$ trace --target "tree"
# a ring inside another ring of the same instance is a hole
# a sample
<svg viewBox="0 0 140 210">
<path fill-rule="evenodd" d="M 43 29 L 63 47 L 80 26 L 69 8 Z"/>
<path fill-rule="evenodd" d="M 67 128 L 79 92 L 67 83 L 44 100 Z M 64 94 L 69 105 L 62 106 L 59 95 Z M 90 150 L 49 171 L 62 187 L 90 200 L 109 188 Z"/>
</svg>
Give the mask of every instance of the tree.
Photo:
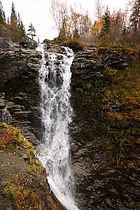
<svg viewBox="0 0 140 210">
<path fill-rule="evenodd" d="M 133 42 L 138 42 L 140 40 L 139 36 L 140 32 L 140 0 L 135 0 L 132 7 L 130 18 L 130 27 L 132 31 Z"/>
<path fill-rule="evenodd" d="M 3 7 L 1 1 L 0 2 L 0 24 L 5 24 L 6 22 L 5 13 L 3 9 Z"/>
<path fill-rule="evenodd" d="M 70 10 L 70 19 L 69 17 L 70 21 L 69 21 L 71 36 L 72 38 L 81 39 L 85 41 L 87 41 L 88 40 L 91 26 L 91 21 L 87 12 L 84 16 L 84 14 L 81 14 L 77 12 L 71 7 Z"/>
<path fill-rule="evenodd" d="M 108 8 L 108 6 L 105 11 L 105 13 L 103 17 L 102 18 L 103 26 L 101 30 L 100 37 L 102 42 L 106 42 L 110 41 L 109 38 L 110 34 L 108 33 L 110 33 L 110 29 L 111 17 L 110 12 Z"/>
<path fill-rule="evenodd" d="M 60 2 L 60 0 L 51 0 L 51 13 L 53 17 L 56 27 L 58 30 L 59 35 L 59 39 L 65 39 L 67 37 L 68 31 L 67 33 L 68 29 L 69 28 L 67 28 L 69 24 L 68 23 L 69 18 L 68 17 L 68 10 L 67 6 L 65 2 Z"/>
<path fill-rule="evenodd" d="M 102 27 L 103 32 L 109 33 L 110 25 L 110 12 L 107 6 L 105 13 L 103 17 L 103 29 Z"/>
<path fill-rule="evenodd" d="M 119 43 L 123 41 L 123 37 L 124 37 L 126 30 L 125 24 L 126 25 L 125 19 L 125 15 L 126 15 L 124 11 L 123 13 L 120 9 L 119 11 L 114 11 L 112 15 L 111 14 L 110 23 L 110 32 L 109 30 L 110 36 L 110 41 L 113 43 Z"/>
<path fill-rule="evenodd" d="M 19 34 L 19 40 L 27 35 L 26 34 L 26 33 L 24 25 L 22 20 L 21 19 L 20 15 L 18 12 L 17 26 Z"/>
<path fill-rule="evenodd" d="M 13 2 L 12 1 L 11 15 L 10 19 L 11 23 L 11 27 L 12 26 L 16 27 L 17 25 L 17 15 L 15 10 L 15 6 Z"/>
<path fill-rule="evenodd" d="M 90 39 L 95 42 L 97 42 L 99 38 L 101 31 L 101 30 L 103 26 L 102 18 L 100 18 L 100 20 L 95 21 L 91 26 L 90 35 Z"/>
<path fill-rule="evenodd" d="M 103 5 L 103 0 L 97 0 L 95 1 L 96 15 L 97 19 L 100 20 L 103 15 L 104 6 Z"/>
<path fill-rule="evenodd" d="M 16 42 L 21 40 L 21 38 L 26 36 L 26 34 L 23 22 L 22 21 L 19 13 L 18 12 L 18 17 L 15 9 L 15 6 L 13 2 L 12 1 L 11 12 L 10 19 L 8 16 L 7 21 L 6 23 L 5 12 L 3 10 L 2 4 L 0 0 L 0 30 L 1 28 L 0 32 L 1 36 L 5 36 L 8 37 L 12 39 L 12 41 Z"/>
<path fill-rule="evenodd" d="M 29 26 L 28 32 L 27 35 L 31 36 L 32 41 L 36 35 L 36 31 L 33 25 L 32 26 L 32 22 Z"/>
<path fill-rule="evenodd" d="M 71 36 L 72 38 L 76 38 L 76 39 L 80 38 L 80 35 L 82 30 L 81 15 L 80 13 L 77 13 L 71 6 L 70 10 L 71 14 L 70 15 L 70 21 L 71 19 L 70 26 Z"/>
<path fill-rule="evenodd" d="M 14 3 L 12 1 L 11 11 L 10 20 L 10 24 L 8 26 L 10 33 L 10 35 L 13 42 L 18 41 L 18 36 L 19 34 L 17 26 L 17 16 Z"/>
</svg>

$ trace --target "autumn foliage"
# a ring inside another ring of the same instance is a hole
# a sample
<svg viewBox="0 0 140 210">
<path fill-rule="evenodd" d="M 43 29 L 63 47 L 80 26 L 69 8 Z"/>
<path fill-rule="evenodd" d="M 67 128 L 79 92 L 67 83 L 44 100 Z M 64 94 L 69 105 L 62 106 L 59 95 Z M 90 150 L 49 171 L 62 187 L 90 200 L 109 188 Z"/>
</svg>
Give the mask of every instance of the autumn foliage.
<svg viewBox="0 0 140 210">
<path fill-rule="evenodd" d="M 111 13 L 108 7 L 105 8 L 101 0 L 96 0 L 96 14 L 93 22 L 90 17 L 87 11 L 85 14 L 76 11 L 76 8 L 68 7 L 66 3 L 59 0 L 52 0 L 52 13 L 54 20 L 56 24 L 56 28 L 58 29 L 59 33 L 58 37 L 54 40 L 60 42 L 66 40 L 77 39 L 82 41 L 86 43 L 99 44 L 109 44 L 124 45 L 135 46 L 139 44 L 140 40 L 140 1 L 136 0 L 132 1 L 130 6 L 124 10 L 115 10 Z"/>
</svg>

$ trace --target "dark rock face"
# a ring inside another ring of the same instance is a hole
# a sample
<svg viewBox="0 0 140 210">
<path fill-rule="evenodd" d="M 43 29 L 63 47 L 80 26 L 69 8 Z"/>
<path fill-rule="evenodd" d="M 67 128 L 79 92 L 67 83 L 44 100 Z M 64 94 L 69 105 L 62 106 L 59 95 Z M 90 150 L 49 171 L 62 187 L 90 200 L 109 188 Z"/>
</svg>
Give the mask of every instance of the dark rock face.
<svg viewBox="0 0 140 210">
<path fill-rule="evenodd" d="M 112 69 L 123 72 L 127 71 L 127 68 L 134 58 L 135 51 L 111 50 L 93 48 L 84 51 L 78 52 L 75 57 L 72 66 L 72 94 L 71 101 L 75 116 L 71 125 L 72 147 L 72 162 L 75 172 L 76 196 L 81 210 L 109 210 L 113 209 L 117 210 L 128 209 L 134 209 L 138 210 L 140 207 L 140 192 L 139 171 L 140 165 L 138 164 L 139 158 L 138 154 L 139 148 L 128 136 L 128 134 L 124 134 L 126 129 L 126 125 L 120 123 L 120 121 L 110 121 L 106 114 L 109 112 L 113 113 L 123 109 L 121 105 L 115 101 L 105 101 L 105 92 L 109 90 L 111 81 L 106 72 Z M 119 142 L 123 139 L 123 135 L 126 135 L 128 140 L 126 146 L 122 149 Z M 131 123 L 128 119 L 127 125 L 130 130 L 132 121 Z"/>
<path fill-rule="evenodd" d="M 103 77 L 103 73 L 105 69 L 111 68 L 116 69 L 125 69 L 132 61 L 135 54 L 135 51 L 121 50 L 108 50 L 103 48 L 99 48 L 99 49 L 95 47 L 96 48 L 91 48 L 77 53 L 74 60 L 71 68 L 72 68 L 73 77 L 72 81 L 72 85 L 78 85 L 86 83 L 91 81 L 91 82 L 95 80 L 97 76 L 98 77 Z"/>
<path fill-rule="evenodd" d="M 0 87 L 0 121 L 7 123 L 8 122 L 22 130 L 27 139 L 34 144 L 38 144 L 38 140 L 39 142 L 42 138 L 43 128 L 41 121 L 40 102 L 40 89 L 38 79 L 39 70 L 41 66 L 40 61 L 42 57 L 41 53 L 40 53 L 33 49 L 36 47 L 36 43 L 32 40 L 25 38 L 21 40 L 20 45 L 14 43 L 6 38 L 2 37 L 0 39 L 1 46 L 0 44 L 0 76 L 1 80 Z M 48 52 L 52 52 L 61 53 L 65 54 L 66 52 L 64 47 L 56 45 L 49 44 L 45 46 Z M 58 55 L 58 61 L 55 65 L 59 64 L 61 59 L 62 59 L 61 55 Z M 5 111 L 10 114 L 5 115 L 4 116 Z M 6 117 L 9 116 L 9 119 Z M 48 56 L 46 53 L 46 57 Z"/>
<path fill-rule="evenodd" d="M 10 49 L 14 49 L 19 48 L 19 45 L 15 43 L 14 43 L 8 38 L 4 37 L 0 37 L 0 50 L 4 50 L 5 48 L 5 50 Z"/>
<path fill-rule="evenodd" d="M 65 54 L 66 54 L 66 51 L 64 46 L 61 46 L 56 44 L 46 43 L 47 44 L 43 46 L 45 46 L 45 50 L 48 52 L 58 53 Z M 62 59 L 60 56 L 60 61 Z"/>
<path fill-rule="evenodd" d="M 33 40 L 28 37 L 25 37 L 21 39 L 19 43 L 20 46 L 26 49 L 35 49 L 37 46 L 37 42 Z"/>
<path fill-rule="evenodd" d="M 12 118 L 11 124 L 15 125 L 21 129 L 27 138 L 35 144 L 37 143 L 37 139 L 41 139 L 41 136 L 40 136 L 42 128 L 41 123 L 39 103 L 40 103 L 40 95 L 39 90 L 40 92 L 38 81 L 38 74 L 40 67 L 41 54 L 35 50 L 27 49 L 21 49 L 18 45 L 12 44 L 12 47 L 8 47 L 4 49 L 1 49 L 0 54 L 0 76 L 1 80 L 0 87 L 1 92 L 0 103 L 1 108 L 4 109 L 3 107 L 6 106 Z M 7 44 L 8 46 L 8 41 Z"/>
</svg>

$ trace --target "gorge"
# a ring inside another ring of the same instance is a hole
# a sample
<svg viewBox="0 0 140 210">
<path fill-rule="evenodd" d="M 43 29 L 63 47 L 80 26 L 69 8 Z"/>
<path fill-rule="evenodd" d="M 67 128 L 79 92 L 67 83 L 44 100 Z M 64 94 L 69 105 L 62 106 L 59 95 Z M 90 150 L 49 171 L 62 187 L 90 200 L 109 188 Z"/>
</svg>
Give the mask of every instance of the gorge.
<svg viewBox="0 0 140 210">
<path fill-rule="evenodd" d="M 98 47 L 90 47 L 76 53 L 71 68 L 72 73 L 71 84 L 71 97 L 65 92 L 64 102 L 61 107 L 64 114 L 58 117 L 65 119 L 68 117 L 68 124 L 61 124 L 60 129 L 69 125 L 70 140 L 71 162 L 74 169 L 74 176 L 76 188 L 74 195 L 79 208 L 85 210 L 120 209 L 139 209 L 140 205 L 139 158 L 139 149 L 140 145 L 139 140 L 139 114 L 140 106 L 138 97 L 139 93 L 139 82 L 138 84 L 139 72 L 136 68 L 137 62 L 132 71 L 129 67 L 139 55 L 138 51 L 131 49 L 109 49 Z M 41 98 L 40 93 L 40 84 L 38 83 L 39 71 L 41 68 L 40 60 L 42 59 L 42 53 L 34 49 L 24 48 L 7 40 L 1 40 L 6 45 L 1 45 L 0 52 L 0 76 L 1 80 L 0 87 L 1 91 L 0 96 L 0 121 L 2 121 L 2 113 L 6 106 L 12 118 L 10 124 L 19 128 L 28 140 L 36 147 L 40 144 L 40 141 L 45 137 L 42 135 L 46 129 L 47 139 L 49 134 L 47 131 L 48 122 L 53 118 L 47 120 L 46 124 L 42 125 L 42 117 L 40 105 Z M 46 51 L 46 66 L 52 65 L 48 59 L 48 54 L 56 65 L 56 71 L 59 71 L 59 67 L 65 64 L 60 62 L 62 58 L 66 56 L 65 48 L 54 44 L 49 44 Z M 66 110 L 70 115 L 66 116 L 64 109 L 67 104 L 71 103 L 74 112 L 73 117 L 73 121 L 71 121 L 71 109 Z M 62 80 L 60 76 L 54 89 L 56 95 L 56 88 L 58 88 L 57 93 L 63 94 L 61 90 Z M 52 110 L 55 103 L 49 98 L 43 98 L 51 103 Z M 127 84 L 133 85 L 134 92 L 128 85 L 122 83 L 127 80 Z M 60 210 L 61 208 L 57 202 L 54 208 Z M 63 136 L 67 142 L 67 131 Z M 53 84 L 51 80 L 49 84 L 52 89 Z M 56 59 L 56 53 L 60 56 Z M 58 100 L 57 94 L 54 100 Z M 70 97 L 70 103 L 66 97 Z M 52 121 L 53 126 L 57 124 Z M 136 77 L 131 73 L 135 72 Z M 49 178 L 49 168 L 47 168 Z M 45 104 L 46 107 L 50 104 Z"/>
</svg>

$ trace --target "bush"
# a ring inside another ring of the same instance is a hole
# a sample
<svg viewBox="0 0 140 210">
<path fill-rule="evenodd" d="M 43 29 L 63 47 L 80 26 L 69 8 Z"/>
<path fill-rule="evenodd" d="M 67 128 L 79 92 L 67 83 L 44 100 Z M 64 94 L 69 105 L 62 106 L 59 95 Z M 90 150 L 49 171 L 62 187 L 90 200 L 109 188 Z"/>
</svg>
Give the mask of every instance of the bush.
<svg viewBox="0 0 140 210">
<path fill-rule="evenodd" d="M 66 46 L 70 48 L 75 52 L 82 50 L 83 50 L 84 46 L 83 42 L 79 40 L 75 39 L 71 39 L 73 40 L 68 40 L 61 43 L 61 45 Z"/>
</svg>

